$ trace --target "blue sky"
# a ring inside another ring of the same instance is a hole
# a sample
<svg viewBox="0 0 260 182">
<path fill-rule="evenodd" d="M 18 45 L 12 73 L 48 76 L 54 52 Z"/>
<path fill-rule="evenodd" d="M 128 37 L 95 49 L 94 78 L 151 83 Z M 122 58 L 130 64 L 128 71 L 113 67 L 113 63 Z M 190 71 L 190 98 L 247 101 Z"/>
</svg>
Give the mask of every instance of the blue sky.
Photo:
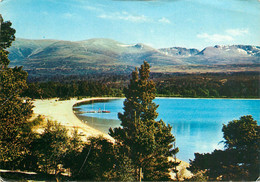
<svg viewBox="0 0 260 182">
<path fill-rule="evenodd" d="M 208 46 L 242 44 L 260 45 L 260 0 L 0 0 L 0 12 L 5 20 L 10 20 L 17 32 L 15 37 L 33 39 L 49 39 L 70 40 L 74 41 L 83 40 L 94 38 L 110 38 L 127 44 L 140 43 L 144 43 L 156 48 L 171 47 L 176 46 L 201 49 Z"/>
</svg>

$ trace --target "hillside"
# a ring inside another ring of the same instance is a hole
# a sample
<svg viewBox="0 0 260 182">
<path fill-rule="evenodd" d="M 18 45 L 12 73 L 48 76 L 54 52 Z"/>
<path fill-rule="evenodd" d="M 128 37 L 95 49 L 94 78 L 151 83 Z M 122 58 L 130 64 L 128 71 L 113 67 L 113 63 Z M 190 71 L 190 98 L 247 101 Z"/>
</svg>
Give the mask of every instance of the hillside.
<svg viewBox="0 0 260 182">
<path fill-rule="evenodd" d="M 241 71 L 254 71 L 259 70 L 260 56 L 260 47 L 247 45 L 220 46 L 208 47 L 200 51 L 196 49 L 192 49 L 176 47 L 160 49 L 156 49 L 141 43 L 131 45 L 125 44 L 109 39 L 92 39 L 76 42 L 56 40 L 37 40 L 17 39 L 9 50 L 9 57 L 11 61 L 11 66 L 22 66 L 32 75 L 46 75 L 65 74 L 65 75 L 97 73 L 122 73 L 129 72 L 141 64 L 145 60 L 150 63 L 154 72 L 218 72 Z"/>
</svg>

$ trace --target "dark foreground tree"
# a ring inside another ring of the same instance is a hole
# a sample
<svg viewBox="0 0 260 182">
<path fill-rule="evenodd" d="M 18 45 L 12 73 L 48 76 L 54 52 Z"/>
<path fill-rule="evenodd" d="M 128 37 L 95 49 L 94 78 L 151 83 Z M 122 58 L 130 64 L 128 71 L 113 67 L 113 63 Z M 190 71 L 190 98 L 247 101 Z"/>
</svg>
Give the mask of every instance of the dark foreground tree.
<svg viewBox="0 0 260 182">
<path fill-rule="evenodd" d="M 33 151 L 33 155 L 37 157 L 37 162 L 42 171 L 46 173 L 51 173 L 51 171 L 54 171 L 56 176 L 57 175 L 59 171 L 58 167 L 60 167 L 58 165 L 63 163 L 64 156 L 65 156 L 68 151 L 70 139 L 68 136 L 68 132 L 66 128 L 58 123 L 52 121 L 48 121 L 45 129 L 43 133 L 39 135 L 39 139 L 38 137 L 34 142 L 32 146 L 35 147 L 31 150 Z"/>
<path fill-rule="evenodd" d="M 171 126 L 167 125 L 161 120 L 156 122 L 155 120 L 159 114 L 155 110 L 159 107 L 153 101 L 155 98 L 155 85 L 153 81 L 149 79 L 150 67 L 148 63 L 144 62 L 138 73 L 137 69 L 133 71 L 129 86 L 123 90 L 126 97 L 124 104 L 124 113 L 119 113 L 118 116 L 121 121 L 121 127 L 113 129 L 110 129 L 110 135 L 116 139 L 116 141 L 124 146 L 126 155 L 134 164 L 136 180 L 140 180 L 142 178 L 145 180 L 170 180 L 169 169 L 173 169 L 178 164 L 173 162 L 169 162 L 168 157 L 171 157 L 178 152 L 178 148 L 173 148 L 173 143 L 175 139 L 171 132 Z"/>
<path fill-rule="evenodd" d="M 30 153 L 24 158 L 23 162 L 25 167 L 24 169 L 42 173 L 47 177 L 51 174 L 58 180 L 65 177 L 60 174 L 68 168 L 73 168 L 73 162 L 69 163 L 70 166 L 67 166 L 68 155 L 71 154 L 70 157 L 74 157 L 69 160 L 76 162 L 75 159 L 78 156 L 71 156 L 74 154 L 80 153 L 82 144 L 80 140 L 79 135 L 75 128 L 71 133 L 63 126 L 55 121 L 48 120 L 43 132 L 37 135 L 33 141 L 30 145 Z M 41 123 L 45 121 L 39 116 L 37 120 Z"/>
<path fill-rule="evenodd" d="M 203 170 L 206 170 L 206 175 L 208 175 L 210 180 L 216 180 L 218 179 L 226 181 L 231 180 L 235 180 L 239 181 L 244 180 L 252 181 L 257 179 L 259 177 L 260 165 L 259 161 L 260 145 L 260 138 L 259 134 L 260 128 L 257 123 L 252 117 L 253 116 L 247 115 L 249 116 L 243 116 L 238 120 L 234 120 L 223 126 L 222 130 L 224 134 L 225 144 L 225 150 L 216 150 L 212 153 L 202 154 L 195 153 L 195 159 L 191 163 L 191 171 L 195 172 Z"/>
<path fill-rule="evenodd" d="M 2 167 L 15 168 L 18 164 L 20 158 L 27 153 L 27 146 L 31 139 L 32 139 L 30 126 L 27 121 L 31 117 L 32 111 L 32 105 L 30 102 L 26 101 L 19 97 L 19 95 L 27 86 L 26 82 L 27 74 L 21 67 L 9 68 L 8 67 L 9 64 L 8 53 L 5 49 L 9 47 L 15 38 L 14 34 L 15 30 L 11 26 L 11 22 L 4 22 L 0 14 L 0 81 L 0 134 L 0 162 Z"/>
<path fill-rule="evenodd" d="M 72 151 L 67 154 L 64 161 L 65 167 L 69 167 L 71 171 L 72 175 L 72 179 L 76 180 L 99 181 L 134 181 L 133 173 L 133 169 L 131 160 L 125 156 L 123 152 L 119 150 L 122 149 L 119 145 L 116 145 L 109 141 L 101 137 L 97 138 L 88 138 L 89 142 L 83 145 L 82 151 Z"/>
</svg>

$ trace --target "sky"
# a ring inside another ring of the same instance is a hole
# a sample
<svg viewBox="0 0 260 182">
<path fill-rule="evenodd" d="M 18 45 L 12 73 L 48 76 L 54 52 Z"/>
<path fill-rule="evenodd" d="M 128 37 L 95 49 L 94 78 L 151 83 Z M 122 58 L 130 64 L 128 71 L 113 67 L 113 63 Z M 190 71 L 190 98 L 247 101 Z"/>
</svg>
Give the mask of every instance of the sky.
<svg viewBox="0 0 260 182">
<path fill-rule="evenodd" d="M 30 39 L 52 39 L 76 41 L 85 40 L 95 38 L 109 38 L 127 44 L 143 43 L 151 46 L 155 48 L 180 47 L 203 49 L 208 46 L 221 45 L 235 45 L 240 44 L 260 46 L 260 0 L 0 0 L 0 11 L 5 21 L 11 21 L 16 31 L 16 37 Z"/>
</svg>

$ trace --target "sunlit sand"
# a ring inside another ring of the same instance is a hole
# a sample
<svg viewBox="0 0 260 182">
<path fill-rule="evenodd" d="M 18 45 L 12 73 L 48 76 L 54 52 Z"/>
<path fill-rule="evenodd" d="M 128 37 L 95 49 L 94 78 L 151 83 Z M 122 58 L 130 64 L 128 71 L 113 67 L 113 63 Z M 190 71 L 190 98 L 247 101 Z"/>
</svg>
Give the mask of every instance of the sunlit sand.
<svg viewBox="0 0 260 182">
<path fill-rule="evenodd" d="M 71 131 L 75 128 L 78 130 L 79 134 L 84 135 L 82 138 L 83 141 L 86 141 L 88 137 L 95 137 L 102 136 L 108 139 L 112 140 L 114 139 L 107 134 L 103 133 L 102 132 L 91 127 L 79 120 L 73 112 L 73 106 L 78 103 L 83 102 L 94 100 L 107 99 L 113 99 L 109 97 L 110 98 L 89 98 L 78 100 L 74 98 L 69 100 L 62 101 L 58 101 L 58 99 L 48 99 L 42 100 L 38 99 L 32 102 L 35 107 L 33 108 L 34 114 L 35 116 L 40 115 L 42 115 L 45 119 L 50 120 L 56 121 L 67 128 L 70 132 Z"/>
</svg>

